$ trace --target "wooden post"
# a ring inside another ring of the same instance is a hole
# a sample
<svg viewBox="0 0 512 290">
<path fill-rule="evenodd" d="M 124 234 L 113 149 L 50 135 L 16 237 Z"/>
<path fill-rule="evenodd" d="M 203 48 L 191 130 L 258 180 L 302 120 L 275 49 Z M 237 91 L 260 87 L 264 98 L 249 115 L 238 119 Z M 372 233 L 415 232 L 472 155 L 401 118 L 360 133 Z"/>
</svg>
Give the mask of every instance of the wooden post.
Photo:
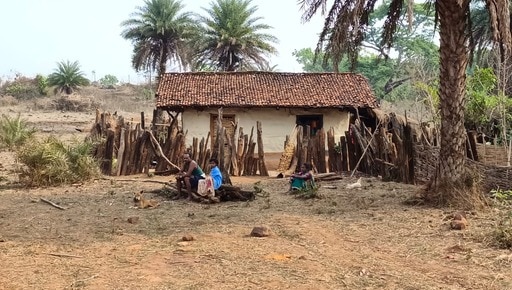
<svg viewBox="0 0 512 290">
<path fill-rule="evenodd" d="M 238 141 L 236 155 L 238 165 L 237 166 L 237 171 L 236 175 L 240 176 L 242 173 L 244 168 L 243 157 L 244 152 L 244 148 L 246 148 L 246 144 L 244 142 L 244 138 L 243 129 L 241 126 L 239 129 Z"/>
<path fill-rule="evenodd" d="M 248 152 L 249 146 L 249 138 L 247 134 L 244 134 L 243 138 L 244 140 L 244 146 L 242 152 L 242 156 L 240 160 L 241 165 L 240 168 L 240 176 L 242 175 L 246 175 L 245 173 L 247 169 L 247 165 L 246 160 Z"/>
<path fill-rule="evenodd" d="M 254 159 L 253 153 L 254 155 L 254 148 L 255 144 L 253 141 L 253 137 L 254 127 L 252 127 L 249 139 L 247 142 L 248 146 L 246 155 L 244 161 L 245 165 L 244 166 L 245 170 L 244 171 L 244 175 L 248 176 L 252 175 L 252 166 L 251 168 L 252 162 L 251 164 L 253 157 Z"/>
<path fill-rule="evenodd" d="M 325 144 L 326 134 L 324 129 L 322 128 L 317 132 L 318 140 L 318 157 L 319 161 L 318 165 L 318 169 L 320 173 L 325 173 L 327 172 L 326 159 L 326 155 Z"/>
<path fill-rule="evenodd" d="M 471 158 L 476 161 L 480 160 L 479 159 L 479 158 L 476 145 L 476 132 L 474 131 L 468 131 L 467 134 L 468 146 L 469 152 L 471 152 Z"/>
<path fill-rule="evenodd" d="M 263 145 L 262 132 L 262 126 L 260 121 L 257 121 L 257 127 L 258 157 L 258 163 L 261 177 L 262 176 L 269 176 L 266 166 L 265 162 Z"/>
<path fill-rule="evenodd" d="M 230 174 L 234 175 L 238 175 L 238 151 L 237 144 L 239 144 L 235 141 L 239 140 L 236 137 L 238 122 L 236 122 L 234 126 L 233 134 L 229 137 L 226 133 L 226 137 L 229 141 L 230 162 Z"/>
<path fill-rule="evenodd" d="M 297 126 L 297 138 L 296 145 L 297 143 L 296 149 L 297 163 L 298 167 L 305 162 L 306 156 L 305 157 L 303 152 L 304 134 L 304 127 L 302 126 Z M 297 168 L 291 168 L 293 172 L 297 171 Z"/>
<path fill-rule="evenodd" d="M 112 175 L 112 162 L 114 146 L 114 139 L 115 133 L 113 129 L 109 129 L 108 131 L 107 129 L 107 134 L 106 147 L 104 159 L 102 161 L 102 171 L 103 173 L 108 175 Z"/>
<path fill-rule="evenodd" d="M 327 137 L 328 157 L 328 171 L 331 172 L 335 172 L 339 170 L 336 168 L 335 149 L 335 145 L 334 128 L 331 127 L 327 132 Z"/>
<path fill-rule="evenodd" d="M 121 175 L 128 175 L 128 166 L 130 162 L 130 151 L 132 150 L 131 139 L 130 137 L 132 133 L 132 126 L 130 121 L 127 125 L 127 129 L 125 133 L 125 149 L 123 155 L 123 159 L 121 171 Z"/>
<path fill-rule="evenodd" d="M 141 123 L 141 128 L 144 132 L 145 128 L 145 118 L 143 110 L 140 114 L 141 114 L 141 120 L 140 125 Z"/>
<path fill-rule="evenodd" d="M 197 162 L 199 156 L 198 155 L 198 139 L 197 137 L 193 137 L 192 147 L 191 158 Z"/>
<path fill-rule="evenodd" d="M 121 171 L 123 162 L 123 157 L 125 149 L 125 133 L 126 129 L 123 127 L 120 132 L 120 145 L 118 151 L 117 158 L 117 162 L 116 175 L 119 176 L 121 175 Z"/>
</svg>

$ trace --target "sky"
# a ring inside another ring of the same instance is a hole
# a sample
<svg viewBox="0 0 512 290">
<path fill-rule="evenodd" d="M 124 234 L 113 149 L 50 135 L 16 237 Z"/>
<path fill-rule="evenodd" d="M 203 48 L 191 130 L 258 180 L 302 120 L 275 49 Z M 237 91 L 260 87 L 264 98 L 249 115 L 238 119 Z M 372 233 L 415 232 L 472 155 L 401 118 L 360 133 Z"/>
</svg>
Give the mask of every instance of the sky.
<svg viewBox="0 0 512 290">
<path fill-rule="evenodd" d="M 0 12 L 0 28 L 2 40 L 0 47 L 0 80 L 10 80 L 18 73 L 32 78 L 37 74 L 47 75 L 53 72 L 60 61 L 78 61 L 85 76 L 91 80 L 98 79 L 108 74 L 114 75 L 122 82 L 139 83 L 144 81 L 144 76 L 131 68 L 132 45 L 130 41 L 123 39 L 120 35 L 122 31 L 121 22 L 130 18 L 130 14 L 136 11 L 136 6 L 144 6 L 144 0 L 4 0 Z M 319 14 L 308 23 L 301 22 L 302 12 L 296 0 L 252 0 L 252 5 L 259 7 L 254 16 L 264 18 L 259 22 L 271 25 L 273 29 L 266 31 L 279 39 L 277 46 L 278 55 L 270 58 L 271 66 L 276 65 L 277 70 L 283 72 L 302 72 L 301 66 L 292 55 L 292 51 L 309 47 L 314 49 L 324 22 Z M 212 0 L 187 0 L 182 2 L 185 6 L 184 11 L 203 13 L 202 8 L 208 7 Z"/>
</svg>

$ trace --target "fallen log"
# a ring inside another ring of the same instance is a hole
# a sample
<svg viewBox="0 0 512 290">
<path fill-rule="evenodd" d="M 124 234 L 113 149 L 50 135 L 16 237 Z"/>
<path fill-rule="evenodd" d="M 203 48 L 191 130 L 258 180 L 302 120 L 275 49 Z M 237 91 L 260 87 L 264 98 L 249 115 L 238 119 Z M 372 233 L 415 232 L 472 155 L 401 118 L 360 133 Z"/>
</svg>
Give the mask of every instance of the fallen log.
<svg viewBox="0 0 512 290">
<path fill-rule="evenodd" d="M 337 176 L 328 176 L 320 179 L 316 178 L 314 179 L 319 182 L 320 181 L 327 181 L 342 180 L 343 178 L 343 177 L 339 175 Z"/>
<path fill-rule="evenodd" d="M 221 187 L 215 191 L 215 196 L 221 201 L 249 201 L 254 200 L 255 196 L 255 195 L 253 191 L 249 191 L 243 190 L 239 187 L 234 186 L 230 185 L 221 185 Z"/>
</svg>

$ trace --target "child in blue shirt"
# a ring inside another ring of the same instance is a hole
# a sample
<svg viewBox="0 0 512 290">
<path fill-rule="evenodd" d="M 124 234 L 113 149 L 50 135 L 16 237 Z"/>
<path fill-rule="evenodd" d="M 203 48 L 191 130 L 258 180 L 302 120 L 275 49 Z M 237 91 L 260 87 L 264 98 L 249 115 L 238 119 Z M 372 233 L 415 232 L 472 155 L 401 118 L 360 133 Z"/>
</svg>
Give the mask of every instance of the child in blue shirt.
<svg viewBox="0 0 512 290">
<path fill-rule="evenodd" d="M 222 184 L 222 182 L 223 178 L 220 170 L 218 167 L 218 160 L 214 158 L 212 158 L 209 160 L 209 164 L 211 167 L 210 176 L 213 180 L 213 185 L 215 190 L 217 190 Z"/>
</svg>

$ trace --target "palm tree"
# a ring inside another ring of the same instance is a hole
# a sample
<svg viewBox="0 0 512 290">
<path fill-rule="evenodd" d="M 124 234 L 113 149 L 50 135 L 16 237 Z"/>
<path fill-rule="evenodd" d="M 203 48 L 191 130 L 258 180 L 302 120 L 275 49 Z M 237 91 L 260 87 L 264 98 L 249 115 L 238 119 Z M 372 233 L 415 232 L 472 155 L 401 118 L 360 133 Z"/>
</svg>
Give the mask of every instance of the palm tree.
<svg viewBox="0 0 512 290">
<path fill-rule="evenodd" d="M 499 79 L 499 89 L 509 96 L 512 95 L 512 76 L 509 71 L 512 63 L 512 59 L 504 59 L 505 55 L 499 53 L 500 47 L 497 47 L 493 41 L 493 31 L 491 27 L 491 20 L 484 1 L 479 0 L 471 7 L 471 21 L 472 25 L 470 47 L 472 54 L 472 68 L 477 67 L 493 67 Z M 512 8 L 512 3 L 509 4 L 509 9 Z M 510 16 L 512 20 L 512 14 Z"/>
<path fill-rule="evenodd" d="M 465 136 L 464 119 L 466 71 L 470 53 L 468 37 L 470 30 L 470 0 L 431 0 L 426 3 L 435 11 L 435 19 L 439 22 L 440 45 L 440 77 L 439 88 L 441 121 L 440 152 L 434 177 L 428 189 L 426 197 L 441 202 L 453 197 L 454 187 L 460 185 L 463 190 L 468 188 L 467 183 L 462 182 L 466 174 L 465 169 Z M 355 61 L 371 14 L 378 0 L 335 0 L 325 19 L 325 25 L 321 33 L 317 47 L 317 52 L 322 50 L 325 46 L 329 53 L 326 57 L 331 57 L 335 62 L 340 59 L 342 55 L 347 54 Z M 510 55 L 512 43 L 510 29 L 509 0 L 487 1 L 494 41 L 500 44 L 501 53 L 506 56 Z M 383 42 L 390 48 L 402 10 L 407 8 L 404 0 L 392 0 L 384 2 L 388 5 L 388 16 L 384 23 Z M 328 0 L 300 0 L 304 13 L 303 17 L 307 22 L 320 9 L 325 10 Z M 409 0 L 407 4 L 412 5 L 413 1 Z"/>
<path fill-rule="evenodd" d="M 197 67 L 215 67 L 219 70 L 224 71 L 247 70 L 254 70 L 268 67 L 268 62 L 265 56 L 277 53 L 277 49 L 272 45 L 278 42 L 277 38 L 261 31 L 273 28 L 270 25 L 256 23 L 263 18 L 253 16 L 257 10 L 257 6 L 251 6 L 251 0 L 218 0 L 212 3 L 209 9 L 203 8 L 206 12 L 208 16 L 203 16 L 197 15 L 199 24 L 197 28 L 197 37 L 194 41 L 194 61 Z"/>
<path fill-rule="evenodd" d="M 188 41 L 193 23 L 189 13 L 180 13 L 184 6 L 177 0 L 144 0 L 144 6 L 135 7 L 137 11 L 131 14 L 131 18 L 122 22 L 121 26 L 125 28 L 121 34 L 126 40 L 131 40 L 134 46 L 132 60 L 132 65 L 136 71 L 147 70 L 157 71 L 158 77 L 165 73 L 168 61 L 177 61 L 182 68 L 187 68 L 187 63 Z"/>
<path fill-rule="evenodd" d="M 84 73 L 80 70 L 80 66 L 78 61 L 72 62 L 68 61 L 62 61 L 57 63 L 57 69 L 55 69 L 55 72 L 49 75 L 47 80 L 49 86 L 55 86 L 54 93 L 60 92 L 60 93 L 64 92 L 67 94 L 71 94 L 75 90 L 79 89 L 81 85 L 82 86 L 89 85 L 89 80 L 84 77 Z"/>
</svg>

